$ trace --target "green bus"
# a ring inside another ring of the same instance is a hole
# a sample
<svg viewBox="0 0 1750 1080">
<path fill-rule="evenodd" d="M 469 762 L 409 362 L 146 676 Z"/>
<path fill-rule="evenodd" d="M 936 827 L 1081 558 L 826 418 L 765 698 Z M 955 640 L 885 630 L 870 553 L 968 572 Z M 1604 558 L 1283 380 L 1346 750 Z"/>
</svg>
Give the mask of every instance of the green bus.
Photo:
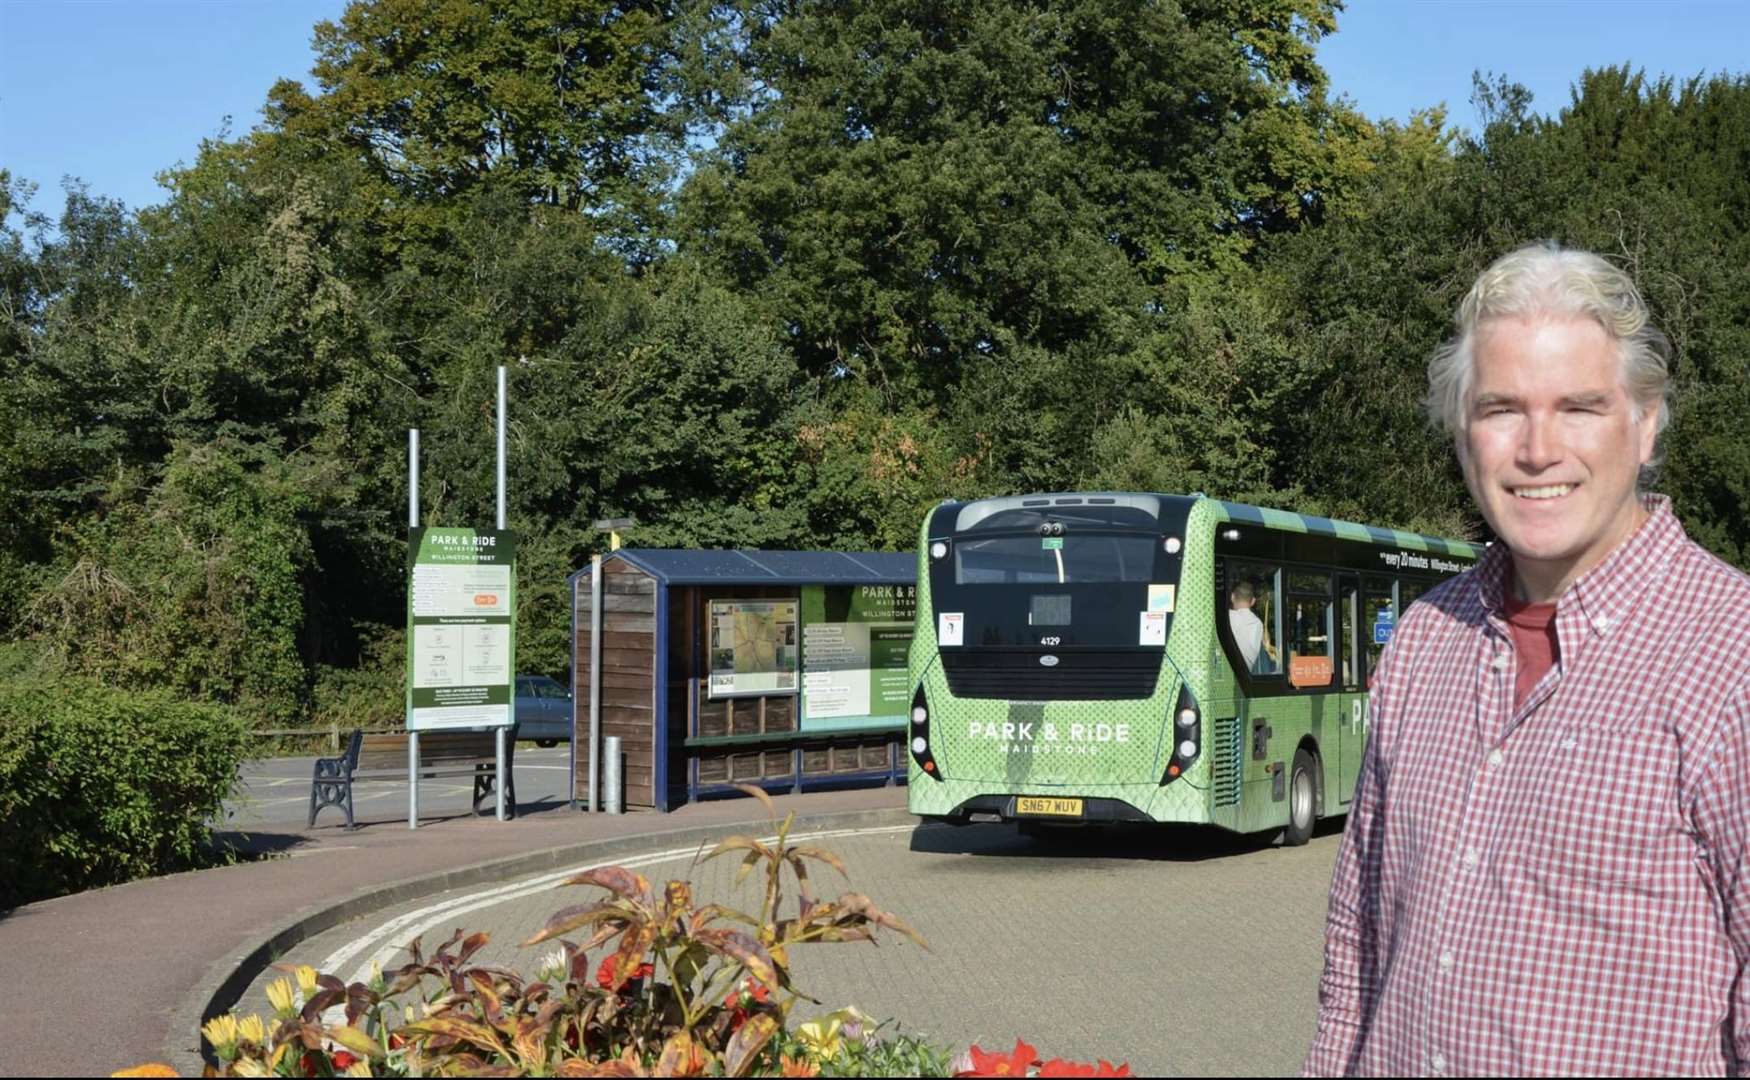
<svg viewBox="0 0 1750 1080">
<path fill-rule="evenodd" d="M 1027 833 L 1062 824 L 1138 822 L 1211 824 L 1238 832 L 1282 831 L 1286 843 L 1305 843 L 1320 817 L 1345 814 L 1355 786 L 1365 735 L 1368 680 L 1399 613 L 1435 584 L 1472 566 L 1483 549 L 1469 543 L 1193 496 L 1117 492 L 1046 494 L 944 502 L 926 517 L 920 536 L 916 630 L 910 654 L 909 808 L 925 820 L 1016 822 Z"/>
</svg>

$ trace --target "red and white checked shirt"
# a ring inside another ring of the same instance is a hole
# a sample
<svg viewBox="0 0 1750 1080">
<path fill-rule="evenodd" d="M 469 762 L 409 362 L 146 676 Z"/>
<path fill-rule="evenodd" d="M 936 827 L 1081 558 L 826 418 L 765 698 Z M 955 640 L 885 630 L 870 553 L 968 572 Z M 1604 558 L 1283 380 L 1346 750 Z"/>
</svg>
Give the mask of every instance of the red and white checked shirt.
<svg viewBox="0 0 1750 1080">
<path fill-rule="evenodd" d="M 1511 556 L 1497 543 L 1472 570 L 1428 593 L 1403 615 L 1372 687 L 1370 738 L 1337 862 L 1330 901 L 1317 1033 L 1303 1070 L 1308 1075 L 1736 1074 L 1750 1069 L 1750 595 L 1750 580 L 1688 540 L 1665 498 L 1652 498 L 1651 516 L 1630 539 L 1573 585 L 1558 603 L 1559 661 L 1515 710 L 1516 659 L 1501 602 Z"/>
</svg>

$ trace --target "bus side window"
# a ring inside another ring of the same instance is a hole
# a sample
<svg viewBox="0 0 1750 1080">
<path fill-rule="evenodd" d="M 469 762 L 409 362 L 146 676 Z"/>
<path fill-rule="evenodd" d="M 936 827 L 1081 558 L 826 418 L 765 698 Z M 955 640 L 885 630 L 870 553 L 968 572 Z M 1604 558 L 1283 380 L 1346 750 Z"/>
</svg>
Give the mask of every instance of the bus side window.
<svg viewBox="0 0 1750 1080">
<path fill-rule="evenodd" d="M 1361 635 L 1366 646 L 1365 676 L 1367 685 L 1371 685 L 1372 678 L 1385 644 L 1395 629 L 1397 613 L 1393 603 L 1393 582 L 1387 578 L 1368 577 L 1364 583 Z"/>
<path fill-rule="evenodd" d="M 1329 686 L 1334 674 L 1335 660 L 1332 637 L 1333 604 L 1331 590 L 1332 575 L 1327 572 L 1297 570 L 1290 573 L 1287 606 L 1289 625 L 1289 678 L 1293 685 L 1303 687 Z"/>
<path fill-rule="evenodd" d="M 1275 675 L 1280 673 L 1280 656 L 1277 644 L 1280 639 L 1280 568 L 1269 564 L 1233 561 L 1227 564 L 1227 612 L 1231 633 L 1240 655 L 1235 659 L 1253 675 Z"/>
</svg>

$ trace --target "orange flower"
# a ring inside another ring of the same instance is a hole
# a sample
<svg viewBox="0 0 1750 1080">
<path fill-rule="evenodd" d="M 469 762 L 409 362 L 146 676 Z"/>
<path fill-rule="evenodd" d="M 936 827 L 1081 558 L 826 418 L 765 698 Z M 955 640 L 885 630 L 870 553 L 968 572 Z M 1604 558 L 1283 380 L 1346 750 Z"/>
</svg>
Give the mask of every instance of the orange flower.
<svg viewBox="0 0 1750 1080">
<path fill-rule="evenodd" d="M 110 1073 L 110 1077 L 175 1077 L 180 1075 L 176 1070 L 167 1064 L 154 1062 L 139 1065 Z M 813 1075 L 811 1074 L 797 1074 L 801 1075 Z"/>
<path fill-rule="evenodd" d="M 818 1066 L 805 1057 L 800 1059 L 792 1058 L 786 1055 L 780 1055 L 780 1062 L 781 1069 L 780 1077 L 811 1077 L 818 1076 L 819 1072 Z"/>
<path fill-rule="evenodd" d="M 994 1054 L 983 1050 L 975 1044 L 969 1048 L 970 1068 L 957 1073 L 956 1076 L 988 1077 L 1025 1077 L 1030 1067 L 1038 1062 L 1037 1049 L 1018 1039 L 1014 1048 L 1008 1055 Z"/>
</svg>

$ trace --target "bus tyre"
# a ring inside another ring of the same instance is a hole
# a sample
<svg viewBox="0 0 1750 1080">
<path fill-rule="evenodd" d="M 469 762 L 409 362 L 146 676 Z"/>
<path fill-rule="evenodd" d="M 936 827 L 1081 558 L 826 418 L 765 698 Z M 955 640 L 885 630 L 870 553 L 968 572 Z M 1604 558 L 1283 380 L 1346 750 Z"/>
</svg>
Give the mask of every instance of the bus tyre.
<svg viewBox="0 0 1750 1080">
<path fill-rule="evenodd" d="M 1302 846 L 1310 840 L 1316 823 L 1317 791 L 1318 781 L 1314 758 L 1304 749 L 1296 749 L 1288 784 L 1289 822 L 1283 833 L 1283 846 Z"/>
</svg>

